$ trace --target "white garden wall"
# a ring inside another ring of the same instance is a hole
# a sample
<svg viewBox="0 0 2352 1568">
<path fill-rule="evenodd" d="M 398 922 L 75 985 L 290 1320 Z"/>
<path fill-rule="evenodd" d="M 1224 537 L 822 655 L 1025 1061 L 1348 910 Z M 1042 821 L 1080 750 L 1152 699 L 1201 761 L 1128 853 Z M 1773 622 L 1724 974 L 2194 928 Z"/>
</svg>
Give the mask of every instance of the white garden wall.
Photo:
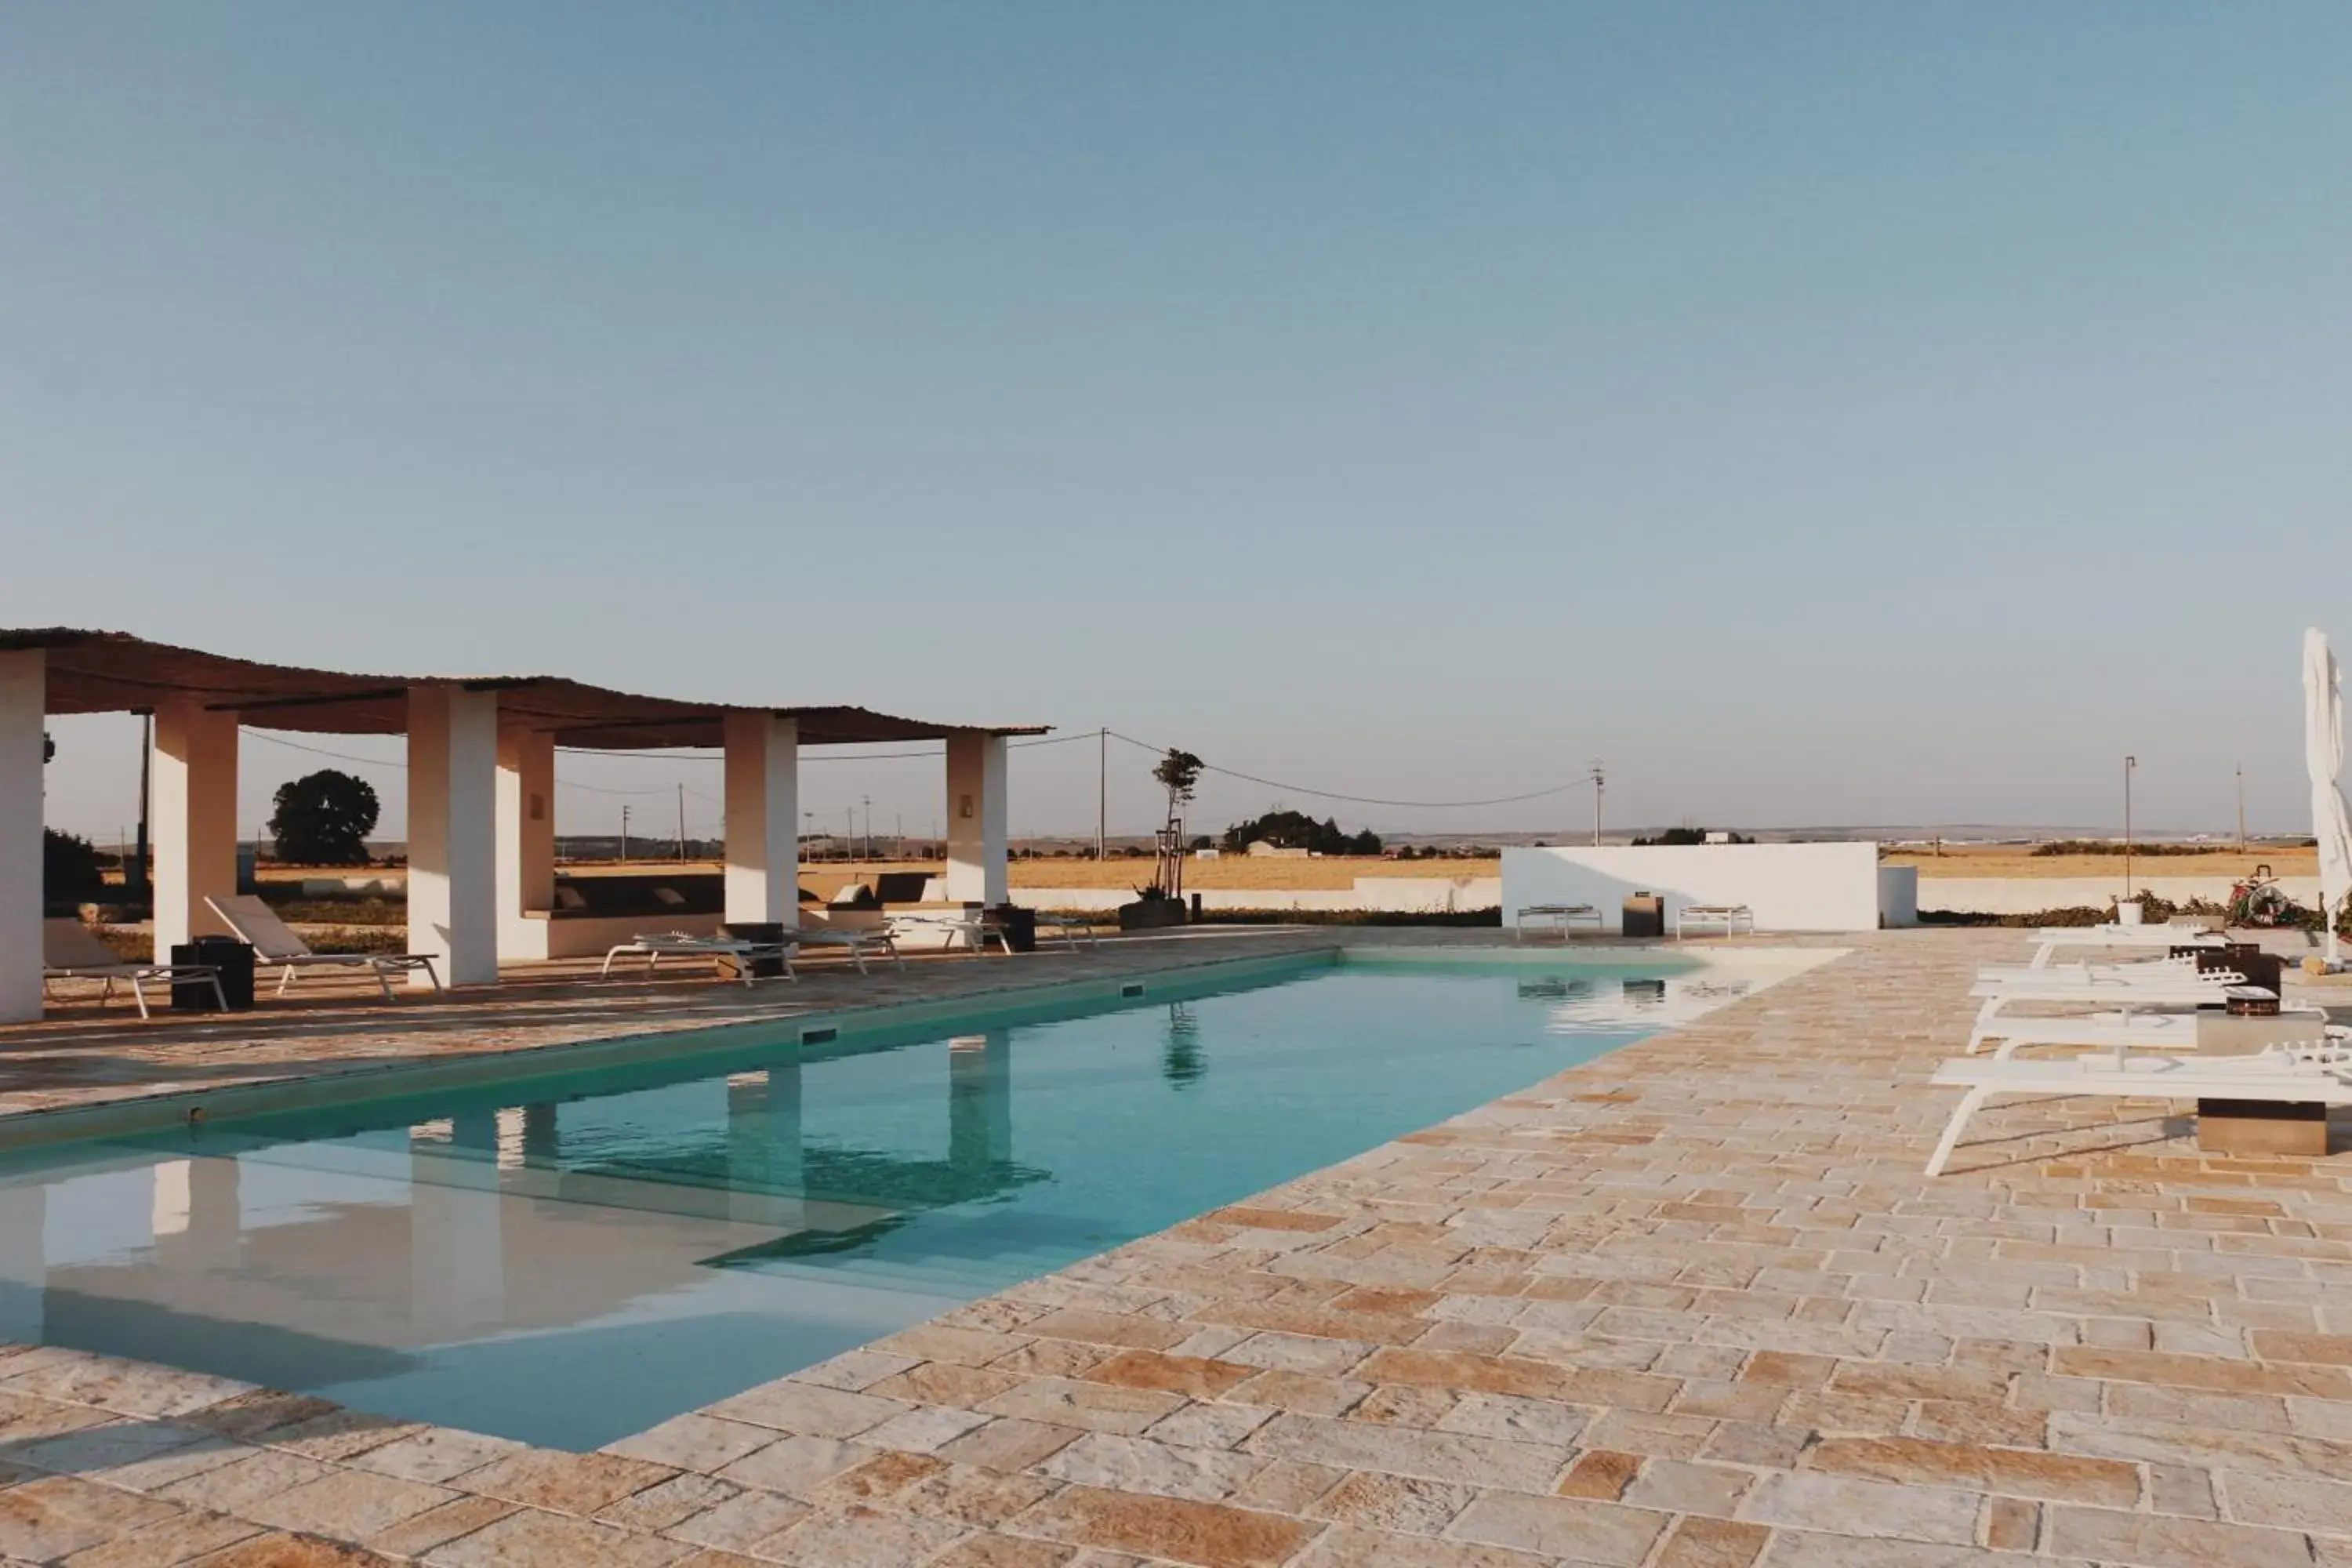
<svg viewBox="0 0 2352 1568">
<path fill-rule="evenodd" d="M 1503 920 L 1509 926 L 1522 907 L 1547 904 L 1591 904 L 1600 911 L 1604 930 L 1619 930 L 1622 900 L 1639 891 L 1663 895 L 1669 931 L 1678 909 L 1694 904 L 1747 905 L 1759 931 L 1872 931 L 1881 924 L 1881 880 L 1875 843 L 1840 843 L 1505 848 L 1502 859 Z"/>
</svg>

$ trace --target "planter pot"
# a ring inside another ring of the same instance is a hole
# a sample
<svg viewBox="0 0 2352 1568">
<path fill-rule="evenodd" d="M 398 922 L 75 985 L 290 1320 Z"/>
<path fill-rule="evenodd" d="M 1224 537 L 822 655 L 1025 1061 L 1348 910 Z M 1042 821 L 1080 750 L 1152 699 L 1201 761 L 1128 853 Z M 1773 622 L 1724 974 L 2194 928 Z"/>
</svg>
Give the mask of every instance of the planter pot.
<svg viewBox="0 0 2352 1568">
<path fill-rule="evenodd" d="M 1121 931 L 1131 931 L 1179 926 L 1186 924 L 1186 908 L 1181 900 L 1171 899 L 1139 900 L 1119 907 L 1117 912 Z"/>
<path fill-rule="evenodd" d="M 2143 904 L 2137 900 L 2119 900 L 2116 906 L 2118 923 L 2124 926 L 2136 927 L 2143 924 Z"/>
</svg>

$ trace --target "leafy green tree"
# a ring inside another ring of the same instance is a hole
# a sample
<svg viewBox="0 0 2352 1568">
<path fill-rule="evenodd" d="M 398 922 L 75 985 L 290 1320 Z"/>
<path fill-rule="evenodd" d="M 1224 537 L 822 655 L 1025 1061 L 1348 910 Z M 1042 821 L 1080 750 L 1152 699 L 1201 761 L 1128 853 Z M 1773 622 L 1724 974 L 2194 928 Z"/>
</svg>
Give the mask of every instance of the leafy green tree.
<svg viewBox="0 0 2352 1568">
<path fill-rule="evenodd" d="M 1193 798 L 1204 763 L 1198 756 L 1186 751 L 1171 748 L 1153 770 L 1152 776 L 1168 794 L 1168 819 L 1172 822 L 1179 816 L 1181 805 Z"/>
<path fill-rule="evenodd" d="M 337 770 L 324 769 L 281 785 L 274 798 L 275 810 L 268 825 L 280 861 L 313 865 L 362 865 L 369 862 L 364 839 L 376 825 L 380 808 L 375 792 L 365 781 Z"/>
<path fill-rule="evenodd" d="M 1343 831 L 1333 817 L 1318 822 L 1304 813 L 1282 809 L 1229 827 L 1223 837 L 1223 848 L 1237 853 L 1246 852 L 1250 843 L 1262 841 L 1279 848 L 1303 848 L 1322 856 L 1378 855 L 1382 847 L 1380 837 L 1369 830 L 1351 836 Z"/>
</svg>

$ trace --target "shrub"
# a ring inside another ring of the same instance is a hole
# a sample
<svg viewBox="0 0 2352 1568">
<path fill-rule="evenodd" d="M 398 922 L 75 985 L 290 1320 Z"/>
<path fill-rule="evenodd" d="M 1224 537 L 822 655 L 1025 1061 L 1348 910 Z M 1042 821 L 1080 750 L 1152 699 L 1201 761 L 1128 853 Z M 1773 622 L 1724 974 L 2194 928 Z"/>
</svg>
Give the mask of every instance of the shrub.
<svg viewBox="0 0 2352 1568">
<path fill-rule="evenodd" d="M 51 909 L 68 909 L 101 897 L 105 886 L 99 852 L 87 839 L 52 828 L 43 829 L 43 901 Z"/>
</svg>

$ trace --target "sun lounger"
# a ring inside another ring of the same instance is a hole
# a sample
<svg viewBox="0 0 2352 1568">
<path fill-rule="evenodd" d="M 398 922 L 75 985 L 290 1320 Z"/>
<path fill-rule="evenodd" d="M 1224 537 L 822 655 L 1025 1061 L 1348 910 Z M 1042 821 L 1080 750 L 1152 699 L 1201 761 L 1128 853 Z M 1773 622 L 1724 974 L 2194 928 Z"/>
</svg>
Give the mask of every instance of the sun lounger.
<svg viewBox="0 0 2352 1568">
<path fill-rule="evenodd" d="M 2034 934 L 2035 951 L 2029 967 L 2047 968 L 2054 952 L 2063 948 L 2083 946 L 2107 949 L 2168 949 L 2174 947 L 2219 947 L 2226 944 L 2226 938 L 2220 933 L 2191 927 L 2106 924 L 2082 928 L 2042 928 Z"/>
<path fill-rule="evenodd" d="M 2092 984 L 2135 985 L 2203 974 L 2220 974 L 2225 971 L 2200 969 L 2193 956 L 2123 963 L 2082 961 L 2042 966 L 2027 963 L 1990 963 L 1979 966 L 1976 983 L 1979 986 L 1998 984 L 2022 990 L 2039 986 L 2066 986 Z M 2233 970 L 2227 972 L 2242 982 L 2245 976 Z"/>
<path fill-rule="evenodd" d="M 891 917 L 886 926 L 895 939 L 912 936 L 939 937 L 941 951 L 951 951 L 960 938 L 966 948 L 976 953 L 984 952 L 986 942 L 992 939 L 1000 943 L 1008 956 L 1012 950 L 1008 936 L 987 921 L 982 910 L 974 909 L 963 910 L 921 910 Z"/>
<path fill-rule="evenodd" d="M 2241 1000 L 2276 999 L 2269 988 L 2245 985 L 2243 977 L 2230 972 L 2197 972 L 2174 969 L 2168 973 L 2137 982 L 2096 977 L 2085 980 L 2053 972 L 2053 980 L 2018 983 L 1998 978 L 1977 983 L 1969 994 L 1982 1002 L 1966 1048 L 1973 1056 L 1986 1038 L 2004 1036 L 2006 1024 L 2020 1022 L 2001 1016 L 2011 1004 L 2114 1007 L 2128 1012 L 2145 1009 L 2225 1005 L 2234 995 Z"/>
<path fill-rule="evenodd" d="M 257 965 L 281 968 L 277 994 L 283 995 L 298 969 L 367 969 L 376 979 L 386 1001 L 395 999 L 387 979 L 392 974 L 423 972 L 436 992 L 443 989 L 429 954 L 344 954 L 315 952 L 254 895 L 206 896 L 205 902 L 238 938 L 255 949 Z"/>
<path fill-rule="evenodd" d="M 1986 1037 L 2000 1040 L 1991 1054 L 1993 1060 L 2006 1059 L 2021 1048 L 2037 1047 L 2073 1047 L 2113 1050 L 2153 1050 L 2174 1054 L 2193 1053 L 2199 1049 L 2200 1008 L 2176 1006 L 2072 1016 L 2005 1019 Z M 2328 1029 L 2325 1011 L 2315 1008 L 2284 1011 L 2275 1020 L 2286 1024 L 2304 1023 L 2315 1029 Z"/>
<path fill-rule="evenodd" d="M 607 951 L 599 975 L 608 978 L 615 959 L 642 956 L 646 960 L 646 973 L 651 975 L 663 957 L 698 957 L 709 959 L 719 977 L 738 979 L 748 988 L 754 978 L 754 964 L 761 960 L 772 959 L 782 964 L 783 979 L 797 982 L 789 959 L 793 942 L 756 942 L 742 939 L 674 931 L 638 934 Z"/>
<path fill-rule="evenodd" d="M 1514 921 L 1515 939 L 1524 942 L 1531 926 L 1537 930 L 1557 930 L 1563 943 L 1569 942 L 1573 927 L 1586 923 L 1597 931 L 1601 926 L 1601 915 L 1596 907 L 1590 904 L 1542 904 L 1521 907 Z"/>
<path fill-rule="evenodd" d="M 1035 926 L 1041 934 L 1050 932 L 1058 936 L 1066 944 L 1074 948 L 1083 942 L 1090 947 L 1099 947 L 1099 939 L 1093 921 L 1086 917 L 1042 910 L 1035 913 Z"/>
<path fill-rule="evenodd" d="M 2352 1104 L 2352 1049 L 2317 1037 L 2307 1046 L 2274 1047 L 2257 1055 L 2201 1060 L 2158 1055 L 2116 1058 L 2102 1054 L 2059 1061 L 1948 1059 L 1931 1079 L 1936 1085 L 1966 1089 L 1927 1165 L 1926 1175 L 1941 1174 L 1969 1120 L 1988 1100 L 2000 1095 L 2263 1100 L 2339 1105 Z"/>
<path fill-rule="evenodd" d="M 785 939 L 787 948 L 834 948 L 846 950 L 861 975 L 868 973 L 866 961 L 867 951 L 875 948 L 887 954 L 895 965 L 903 968 L 903 961 L 887 924 L 871 929 L 812 928 L 804 926 L 786 929 Z"/>
<path fill-rule="evenodd" d="M 1718 931 L 1727 936 L 1742 931 L 1754 932 L 1754 921 L 1751 909 L 1745 905 L 1684 905 L 1676 911 L 1676 937 L 1679 942 L 1689 931 Z"/>
<path fill-rule="evenodd" d="M 142 985 L 151 979 L 166 983 L 201 981 L 210 985 L 221 1012 L 228 1011 L 215 965 L 143 963 L 123 960 L 79 919 L 68 918 L 44 920 L 44 989 L 49 981 L 60 979 L 98 979 L 103 982 L 99 1005 L 104 1006 L 117 980 L 127 981 L 142 1020 L 152 1016 Z"/>
</svg>

